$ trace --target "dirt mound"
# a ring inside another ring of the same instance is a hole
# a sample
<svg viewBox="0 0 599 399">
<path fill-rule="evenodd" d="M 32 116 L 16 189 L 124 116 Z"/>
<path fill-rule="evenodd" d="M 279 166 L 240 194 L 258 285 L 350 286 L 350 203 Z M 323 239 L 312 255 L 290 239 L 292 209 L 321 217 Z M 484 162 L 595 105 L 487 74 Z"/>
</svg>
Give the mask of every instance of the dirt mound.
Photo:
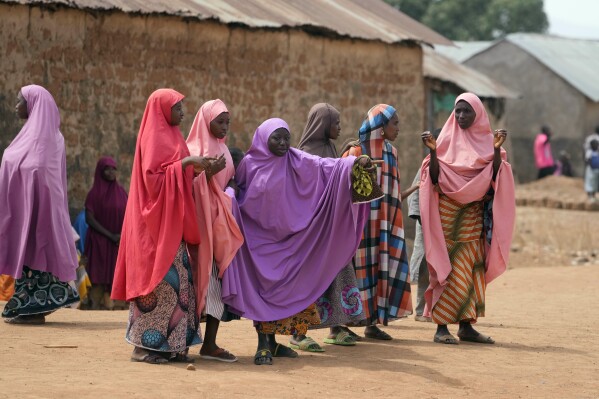
<svg viewBox="0 0 599 399">
<path fill-rule="evenodd" d="M 517 205 L 526 206 L 530 206 L 593 211 L 599 211 L 599 203 L 590 203 L 584 190 L 584 186 L 583 179 L 560 176 L 551 176 L 526 184 L 516 186 L 516 201 Z"/>
</svg>

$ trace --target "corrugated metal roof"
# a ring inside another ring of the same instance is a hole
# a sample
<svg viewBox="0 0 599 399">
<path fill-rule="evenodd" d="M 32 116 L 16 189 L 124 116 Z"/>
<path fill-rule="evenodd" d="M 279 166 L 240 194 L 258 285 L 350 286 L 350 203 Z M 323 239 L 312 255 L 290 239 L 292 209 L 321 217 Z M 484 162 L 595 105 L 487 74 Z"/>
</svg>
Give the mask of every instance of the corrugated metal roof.
<svg viewBox="0 0 599 399">
<path fill-rule="evenodd" d="M 471 68 L 456 62 L 432 49 L 425 48 L 423 67 L 425 77 L 437 79 L 452 83 L 466 91 L 474 93 L 480 97 L 503 98 L 518 98 L 519 94 L 509 89 L 487 76 Z"/>
<path fill-rule="evenodd" d="M 411 40 L 431 44 L 439 44 L 452 45 L 451 41 L 422 24 L 416 21 L 380 0 L 192 0 L 15 0 L 0 0 L 0 2 L 36 5 L 60 5 L 74 8 L 98 10 L 117 10 L 127 13 L 151 14 L 156 13 L 196 18 L 201 20 L 214 19 L 226 24 L 240 24 L 255 28 L 270 28 L 293 27 L 324 33 L 334 34 L 346 37 L 394 43 Z"/>
<path fill-rule="evenodd" d="M 515 33 L 493 42 L 454 42 L 457 47 L 439 46 L 434 46 L 439 52 L 461 62 L 465 62 L 476 55 L 486 51 L 505 40 L 519 47 L 532 56 L 594 102 L 599 102 L 599 40 L 589 40 L 565 38 L 549 35 L 526 33 Z"/>
<path fill-rule="evenodd" d="M 599 102 L 599 40 L 586 40 L 563 38 L 554 36 L 537 34 L 509 34 L 506 39 L 530 54 L 594 102 Z"/>
<path fill-rule="evenodd" d="M 441 54 L 457 62 L 462 63 L 473 56 L 485 50 L 495 43 L 492 41 L 473 41 L 469 42 L 461 41 L 454 41 L 454 46 L 436 45 L 435 48 Z"/>
</svg>

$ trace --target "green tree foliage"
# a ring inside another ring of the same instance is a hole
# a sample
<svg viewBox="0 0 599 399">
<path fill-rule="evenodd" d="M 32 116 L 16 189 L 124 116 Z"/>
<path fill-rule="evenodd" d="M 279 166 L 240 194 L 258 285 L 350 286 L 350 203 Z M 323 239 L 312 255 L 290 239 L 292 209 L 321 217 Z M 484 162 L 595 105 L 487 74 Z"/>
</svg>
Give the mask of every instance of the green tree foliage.
<svg viewBox="0 0 599 399">
<path fill-rule="evenodd" d="M 530 32 L 545 33 L 548 27 L 548 20 L 543 8 L 543 0 L 385 0 L 386 2 L 452 40 L 490 40 L 516 32 Z"/>
</svg>

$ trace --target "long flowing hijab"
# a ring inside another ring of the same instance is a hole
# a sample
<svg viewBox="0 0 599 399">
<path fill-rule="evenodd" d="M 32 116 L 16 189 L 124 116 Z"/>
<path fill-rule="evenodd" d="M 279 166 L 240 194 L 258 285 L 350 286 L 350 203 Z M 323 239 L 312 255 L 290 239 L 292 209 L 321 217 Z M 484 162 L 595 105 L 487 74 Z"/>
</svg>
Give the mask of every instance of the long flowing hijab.
<svg viewBox="0 0 599 399">
<path fill-rule="evenodd" d="M 0 274 L 7 274 L 20 279 L 24 264 L 35 270 L 50 272 L 63 282 L 76 279 L 77 256 L 69 219 L 67 193 L 66 158 L 64 139 L 60 131 L 60 116 L 58 108 L 51 94 L 41 86 L 31 85 L 22 88 L 21 93 L 27 102 L 28 118 L 21 130 L 4 152 L 0 169 L 0 191 L 3 197 L 0 214 Z"/>
<path fill-rule="evenodd" d="M 440 167 L 438 185 L 442 192 L 453 200 L 463 204 L 481 200 L 490 188 L 494 188 L 492 232 L 491 244 L 486 249 L 486 282 L 489 283 L 505 271 L 509 256 L 515 218 L 515 201 L 514 182 L 510 164 L 506 160 L 506 152 L 501 150 L 502 162 L 494 182 L 493 178 L 493 160 L 494 154 L 493 135 L 487 113 L 480 99 L 472 93 L 464 93 L 457 97 L 455 104 L 463 100 L 472 107 L 476 115 L 474 122 L 468 129 L 460 129 L 453 111 L 444 126 L 437 140 L 437 156 Z M 444 238 L 439 211 L 439 194 L 433 187 L 429 172 L 430 155 L 423 160 L 421 172 L 420 207 L 426 254 L 430 275 L 430 285 L 426 295 L 429 311 L 434 306 L 443 291 L 448 276 L 452 269 Z"/>
<path fill-rule="evenodd" d="M 104 176 L 104 171 L 109 167 L 116 168 L 116 163 L 112 157 L 102 157 L 97 163 L 93 185 L 86 198 L 85 205 L 86 212 L 91 212 L 98 223 L 112 233 L 121 233 L 127 202 L 127 193 L 117 180 L 109 181 Z M 118 254 L 118 247 L 109 239 L 92 228 L 85 236 L 84 251 L 87 261 L 87 270 L 89 277 L 93 283 L 111 285 L 114 278 L 114 271 Z"/>
<path fill-rule="evenodd" d="M 183 95 L 171 89 L 159 89 L 149 97 L 144 113 L 136 145 L 130 188 L 118 255 L 112 294 L 113 299 L 128 300 L 150 293 L 164 277 L 171 265 L 182 240 L 189 244 L 199 244 L 200 240 L 192 193 L 193 168 L 189 167 L 184 170 L 181 161 L 189 155 L 189 151 L 178 127 L 170 125 L 171 107 L 183 99 Z"/>
<path fill-rule="evenodd" d="M 350 174 L 355 158 L 335 159 L 317 157 L 293 148 L 280 157 L 273 155 L 268 148 L 268 139 L 275 130 L 282 128 L 289 130 L 287 123 L 281 119 L 275 118 L 266 121 L 257 128 L 250 148 L 237 170 L 236 178 L 240 191 L 238 198 L 240 210 L 236 217 L 246 239 L 223 277 L 223 300 L 238 314 L 257 321 L 278 320 L 300 312 L 316 301 L 328 287 L 342 268 L 349 263 L 360 240 L 367 206 L 352 204 Z"/>
<path fill-rule="evenodd" d="M 229 194 L 225 193 L 226 186 L 235 173 L 232 158 L 224 140 L 215 138 L 210 131 L 210 122 L 224 112 L 228 112 L 226 106 L 220 99 L 209 101 L 202 105 L 196 116 L 187 140 L 187 144 L 191 155 L 207 157 L 217 157 L 224 153 L 226 161 L 225 169 L 216 174 L 208 181 L 204 172 L 193 180 L 193 189 L 198 224 L 202 240 L 199 246 L 198 262 L 193 267 L 194 284 L 198 305 L 196 309 L 201 312 L 204 308 L 213 261 L 217 265 L 220 279 L 230 264 L 237 251 L 244 241 L 243 236 L 232 213 L 232 208 L 237 206 L 233 193 Z"/>
<path fill-rule="evenodd" d="M 338 157 L 335 145 L 330 138 L 330 132 L 339 118 L 340 112 L 328 103 L 318 103 L 313 106 L 309 112 L 308 116 L 308 120 L 298 146 L 300 150 L 323 157 L 337 158 Z"/>
</svg>

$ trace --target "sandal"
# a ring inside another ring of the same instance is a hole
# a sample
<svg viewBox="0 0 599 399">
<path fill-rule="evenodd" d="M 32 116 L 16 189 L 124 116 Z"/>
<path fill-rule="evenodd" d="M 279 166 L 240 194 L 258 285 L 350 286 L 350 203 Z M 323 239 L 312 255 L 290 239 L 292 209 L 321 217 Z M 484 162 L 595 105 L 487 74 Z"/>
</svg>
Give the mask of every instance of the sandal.
<svg viewBox="0 0 599 399">
<path fill-rule="evenodd" d="M 351 334 L 346 331 L 340 331 L 334 338 L 330 338 L 328 337 L 324 339 L 324 343 L 343 346 L 354 346 L 356 345 L 356 341 L 352 338 Z"/>
<path fill-rule="evenodd" d="M 168 363 L 168 360 L 159 353 L 155 352 L 146 351 L 143 355 L 138 357 L 134 354 L 130 357 L 131 361 L 136 362 L 142 362 L 150 364 L 163 364 Z"/>
<path fill-rule="evenodd" d="M 489 336 L 479 333 L 476 337 L 462 336 L 458 336 L 460 341 L 464 341 L 469 342 L 487 344 L 495 344 L 495 341 Z"/>
<path fill-rule="evenodd" d="M 387 333 L 383 331 L 379 328 L 376 326 L 372 326 L 372 330 L 375 332 L 369 331 L 368 327 L 365 331 L 365 337 L 372 339 L 381 340 L 392 340 L 393 338 Z"/>
<path fill-rule="evenodd" d="M 325 352 L 325 350 L 315 341 L 310 337 L 307 337 L 302 340 L 298 342 L 295 344 L 290 341 L 289 346 L 290 348 L 294 349 L 298 349 L 303 351 L 312 352 Z"/>
<path fill-rule="evenodd" d="M 363 338 L 359 335 L 354 332 L 347 327 L 341 327 L 342 330 L 346 332 L 352 337 L 354 341 L 358 342 L 363 340 Z"/>
<path fill-rule="evenodd" d="M 272 354 L 275 357 L 281 357 L 296 358 L 299 356 L 297 352 L 286 346 L 277 343 L 275 348 Z"/>
<path fill-rule="evenodd" d="M 272 365 L 273 363 L 272 355 L 269 349 L 259 349 L 256 353 L 254 357 L 254 364 L 257 365 Z"/>
<path fill-rule="evenodd" d="M 219 361 L 229 363 L 237 362 L 238 358 L 237 357 L 226 350 L 222 348 L 218 348 L 213 352 L 209 355 L 204 355 L 200 353 L 200 356 L 202 359 Z"/>
<path fill-rule="evenodd" d="M 458 345 L 458 342 L 454 336 L 450 334 L 440 335 L 442 336 L 435 335 L 434 338 L 434 342 L 437 343 L 454 345 Z"/>
</svg>

